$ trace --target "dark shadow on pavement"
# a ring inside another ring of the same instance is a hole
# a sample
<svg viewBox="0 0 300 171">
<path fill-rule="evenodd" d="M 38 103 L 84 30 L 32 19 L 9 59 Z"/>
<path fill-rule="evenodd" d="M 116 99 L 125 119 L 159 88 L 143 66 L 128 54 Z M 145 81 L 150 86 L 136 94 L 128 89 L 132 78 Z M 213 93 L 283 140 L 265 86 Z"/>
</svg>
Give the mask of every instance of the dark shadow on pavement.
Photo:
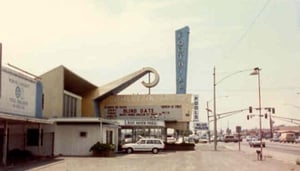
<svg viewBox="0 0 300 171">
<path fill-rule="evenodd" d="M 6 166 L 2 166 L 0 167 L 0 171 L 19 171 L 30 170 L 36 168 L 40 168 L 41 170 L 43 166 L 52 165 L 54 165 L 59 163 L 64 160 L 63 159 L 53 158 L 46 158 L 42 159 L 31 161 L 26 162 L 17 164 L 15 165 Z"/>
</svg>

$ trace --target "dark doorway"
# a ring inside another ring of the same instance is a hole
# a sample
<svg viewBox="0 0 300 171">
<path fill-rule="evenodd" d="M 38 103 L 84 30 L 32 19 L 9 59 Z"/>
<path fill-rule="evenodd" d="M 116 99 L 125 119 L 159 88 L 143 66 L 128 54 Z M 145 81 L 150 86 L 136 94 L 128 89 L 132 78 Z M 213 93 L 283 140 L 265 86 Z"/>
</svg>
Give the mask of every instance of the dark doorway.
<svg viewBox="0 0 300 171">
<path fill-rule="evenodd" d="M 3 157 L 3 150 L 4 136 L 4 129 L 2 128 L 0 128 L 0 161 L 2 161 Z"/>
</svg>

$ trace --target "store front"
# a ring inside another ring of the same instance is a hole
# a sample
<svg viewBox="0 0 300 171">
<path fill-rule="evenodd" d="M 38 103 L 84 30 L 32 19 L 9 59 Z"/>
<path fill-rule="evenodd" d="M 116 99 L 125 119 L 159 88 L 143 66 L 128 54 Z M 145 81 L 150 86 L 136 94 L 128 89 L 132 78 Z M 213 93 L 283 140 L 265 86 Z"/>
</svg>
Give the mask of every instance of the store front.
<svg viewBox="0 0 300 171">
<path fill-rule="evenodd" d="M 4 166 L 9 162 L 16 162 L 12 160 L 17 158 L 21 156 L 12 156 L 15 151 L 21 152 L 19 153 L 26 152 L 30 152 L 31 155 L 36 156 L 53 156 L 54 140 L 54 132 L 49 131 L 46 127 L 53 124 L 52 122 L 44 119 L 12 115 L 4 113 L 0 113 L 0 158 Z"/>
<path fill-rule="evenodd" d="M 165 139 L 165 123 L 164 121 L 146 120 L 116 120 L 119 126 L 120 126 L 119 137 L 119 144 L 134 142 L 138 141 L 141 137 L 148 138 L 154 138 Z"/>
</svg>

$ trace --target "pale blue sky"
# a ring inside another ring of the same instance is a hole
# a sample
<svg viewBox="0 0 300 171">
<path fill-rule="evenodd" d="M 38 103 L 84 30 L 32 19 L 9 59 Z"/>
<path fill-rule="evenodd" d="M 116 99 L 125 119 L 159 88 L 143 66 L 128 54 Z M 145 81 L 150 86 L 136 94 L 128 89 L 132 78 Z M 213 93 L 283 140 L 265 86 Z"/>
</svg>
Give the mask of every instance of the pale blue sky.
<svg viewBox="0 0 300 171">
<path fill-rule="evenodd" d="M 63 1 L 59 0 L 14 0 L 8 1 L 0 0 L 0 40 L 3 44 L 3 64 L 10 63 L 34 74 L 39 75 L 59 65 L 64 65 L 79 75 L 99 86 L 119 78 L 147 66 L 155 68 L 161 76 L 161 80 L 157 87 L 153 88 L 152 93 L 175 93 L 175 30 L 186 26 L 190 27 L 189 57 L 187 93 L 199 94 L 200 102 L 200 121 L 206 121 L 205 103 L 212 99 L 212 77 L 213 67 L 216 66 L 218 80 L 235 71 L 257 67 L 261 67 L 262 105 L 276 108 L 276 115 L 300 119 L 300 110 L 295 106 L 300 106 L 300 95 L 296 95 L 300 90 L 300 47 L 300 0 L 294 0 L 159 0 L 135 0 L 117 1 L 89 0 L 84 1 L 76 0 Z M 245 108 L 257 105 L 258 100 L 257 83 L 257 78 L 245 72 L 228 78 L 217 85 L 217 97 L 230 96 L 226 98 L 219 98 L 217 105 L 218 113 Z M 259 125 L 257 119 L 246 121 L 246 111 L 233 117 L 221 120 L 218 126 L 224 129 L 228 126 L 254 127 Z M 121 93 L 147 93 L 147 89 L 141 87 L 141 81 Z M 275 120 L 275 124 L 288 123 Z M 268 123 L 264 121 L 263 127 L 268 127 Z"/>
</svg>

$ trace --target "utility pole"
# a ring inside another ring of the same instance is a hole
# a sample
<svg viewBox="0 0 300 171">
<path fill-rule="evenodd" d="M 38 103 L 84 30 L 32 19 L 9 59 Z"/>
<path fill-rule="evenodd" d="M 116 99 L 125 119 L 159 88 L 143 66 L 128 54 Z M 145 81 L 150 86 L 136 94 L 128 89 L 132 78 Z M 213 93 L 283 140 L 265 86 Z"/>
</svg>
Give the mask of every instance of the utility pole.
<svg viewBox="0 0 300 171">
<path fill-rule="evenodd" d="M 213 93 L 214 107 L 213 111 L 214 115 L 214 149 L 216 152 L 217 148 L 217 116 L 216 111 L 217 113 L 216 108 L 216 85 L 226 79 L 238 73 L 245 72 L 245 71 L 249 71 L 249 69 L 245 70 L 235 71 L 237 72 L 232 73 L 229 75 L 228 75 L 222 79 L 220 79 L 217 83 L 216 80 L 216 69 L 214 65 L 213 74 Z"/>
<path fill-rule="evenodd" d="M 273 138 L 273 121 L 271 116 L 271 112 L 269 112 L 269 116 L 270 128 L 270 138 Z"/>
<path fill-rule="evenodd" d="M 263 156 L 262 141 L 262 124 L 261 117 L 264 116 L 260 113 L 262 113 L 261 102 L 261 90 L 260 75 L 260 70 L 262 70 L 258 67 L 257 67 L 253 69 L 255 70 L 249 75 L 257 75 L 258 81 L 258 93 L 259 109 L 258 107 L 259 113 L 259 124 L 260 140 L 260 151 L 259 158 L 261 161 Z"/>
<path fill-rule="evenodd" d="M 210 144 L 210 136 L 211 138 L 210 133 L 211 135 L 210 130 L 210 122 L 209 118 L 210 118 L 209 114 L 210 112 L 209 105 L 209 101 L 207 101 L 206 104 L 207 108 L 206 106 L 207 113 L 207 117 L 208 127 L 208 132 L 209 130 L 208 135 L 208 141 Z"/>
<path fill-rule="evenodd" d="M 213 92 L 214 106 L 214 150 L 217 151 L 217 124 L 216 109 L 216 75 L 215 70 L 216 70 L 214 66 L 213 75 L 213 90 L 214 94 Z"/>
</svg>

